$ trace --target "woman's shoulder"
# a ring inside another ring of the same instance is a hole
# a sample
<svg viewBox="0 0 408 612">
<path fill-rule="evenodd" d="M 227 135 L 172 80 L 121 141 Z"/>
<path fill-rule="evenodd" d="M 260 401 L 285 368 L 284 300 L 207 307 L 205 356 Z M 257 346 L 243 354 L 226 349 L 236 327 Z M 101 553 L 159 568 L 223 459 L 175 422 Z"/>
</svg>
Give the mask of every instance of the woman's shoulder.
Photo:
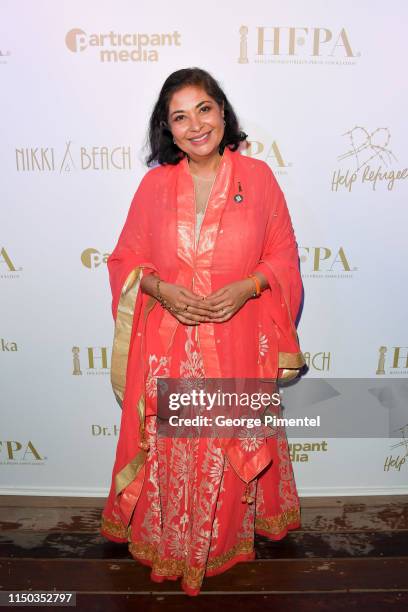
<svg viewBox="0 0 408 612">
<path fill-rule="evenodd" d="M 248 175 L 252 178 L 256 179 L 260 179 L 262 183 L 266 182 L 270 182 L 274 185 L 278 186 L 278 183 L 272 169 L 271 168 L 268 163 L 261 159 L 252 157 L 246 154 L 240 153 L 239 155 L 238 162 L 242 170 Z"/>
<path fill-rule="evenodd" d="M 172 173 L 173 166 L 167 164 L 163 165 L 159 165 L 149 168 L 148 169 L 142 178 L 143 183 L 152 183 L 156 184 L 161 181 L 165 181 L 168 176 L 171 171 Z"/>
</svg>

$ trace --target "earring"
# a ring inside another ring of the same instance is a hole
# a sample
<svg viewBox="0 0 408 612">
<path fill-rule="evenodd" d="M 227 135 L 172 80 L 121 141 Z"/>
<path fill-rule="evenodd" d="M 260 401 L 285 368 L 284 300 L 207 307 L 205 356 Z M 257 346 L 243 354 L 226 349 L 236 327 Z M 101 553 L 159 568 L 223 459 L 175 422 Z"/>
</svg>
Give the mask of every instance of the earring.
<svg viewBox="0 0 408 612">
<path fill-rule="evenodd" d="M 176 144 L 175 139 L 173 136 L 173 143 Z"/>
<path fill-rule="evenodd" d="M 224 126 L 226 126 L 226 122 L 224 118 Z"/>
</svg>

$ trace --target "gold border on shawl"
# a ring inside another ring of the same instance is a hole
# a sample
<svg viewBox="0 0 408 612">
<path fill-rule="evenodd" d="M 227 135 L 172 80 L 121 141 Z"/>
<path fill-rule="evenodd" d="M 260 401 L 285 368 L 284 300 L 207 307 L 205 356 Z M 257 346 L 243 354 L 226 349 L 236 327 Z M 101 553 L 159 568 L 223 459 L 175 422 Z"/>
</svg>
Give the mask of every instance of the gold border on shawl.
<svg viewBox="0 0 408 612">
<path fill-rule="evenodd" d="M 306 363 L 302 352 L 294 353 L 284 352 L 280 351 L 278 357 L 278 362 L 279 368 L 297 369 L 302 367 Z"/>
<path fill-rule="evenodd" d="M 135 304 L 140 285 L 142 267 L 136 267 L 129 274 L 123 285 L 117 311 L 113 343 L 111 363 L 111 382 L 114 393 L 121 408 L 122 408 L 126 382 L 126 375 L 128 356 Z"/>
<path fill-rule="evenodd" d="M 132 461 L 125 466 L 121 471 L 116 474 L 115 479 L 115 490 L 117 495 L 129 485 L 136 477 L 145 462 L 147 454 L 146 450 L 140 450 L 136 455 Z"/>
<path fill-rule="evenodd" d="M 278 366 L 282 371 L 279 377 L 279 380 L 283 380 L 287 382 L 292 380 L 296 378 L 299 374 L 301 369 L 305 364 L 305 360 L 302 352 L 294 353 L 283 352 L 279 352 L 278 357 Z"/>
</svg>

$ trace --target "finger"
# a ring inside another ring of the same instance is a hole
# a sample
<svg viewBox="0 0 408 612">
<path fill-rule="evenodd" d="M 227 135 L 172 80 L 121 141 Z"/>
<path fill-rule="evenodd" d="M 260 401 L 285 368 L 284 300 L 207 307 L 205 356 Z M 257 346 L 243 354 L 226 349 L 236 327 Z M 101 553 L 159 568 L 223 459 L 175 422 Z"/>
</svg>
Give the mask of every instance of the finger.
<svg viewBox="0 0 408 612">
<path fill-rule="evenodd" d="M 210 301 L 216 300 L 223 296 L 225 297 L 225 293 L 229 290 L 227 288 L 223 288 L 213 292 L 207 296 L 206 297 L 206 301 L 212 302 Z"/>
<path fill-rule="evenodd" d="M 232 309 L 232 304 L 228 301 L 223 300 L 218 304 L 214 307 L 212 314 L 210 316 L 213 318 L 219 316 L 223 316 L 223 312 L 224 312 L 228 309 Z"/>
<path fill-rule="evenodd" d="M 176 317 L 178 320 L 184 324 L 191 325 L 198 325 L 201 323 L 198 321 L 196 321 L 183 316 L 184 315 L 177 315 Z"/>
<path fill-rule="evenodd" d="M 181 316 L 188 321 L 193 322 L 203 322 L 207 320 L 208 315 L 204 315 L 196 314 L 192 312 L 183 310 L 181 311 L 177 311 L 177 315 Z"/>
<path fill-rule="evenodd" d="M 205 300 L 201 300 L 197 301 L 185 298 L 180 306 L 180 307 L 185 308 L 186 304 L 188 306 L 187 311 L 194 312 L 198 314 L 204 314 L 214 311 L 213 307 L 205 302 Z"/>
</svg>

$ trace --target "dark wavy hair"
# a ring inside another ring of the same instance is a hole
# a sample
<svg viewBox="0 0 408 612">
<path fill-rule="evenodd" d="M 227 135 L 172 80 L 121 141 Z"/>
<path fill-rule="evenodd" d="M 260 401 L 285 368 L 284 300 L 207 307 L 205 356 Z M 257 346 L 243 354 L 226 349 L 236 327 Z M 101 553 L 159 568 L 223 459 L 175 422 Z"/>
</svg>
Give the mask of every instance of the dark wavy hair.
<svg viewBox="0 0 408 612">
<path fill-rule="evenodd" d="M 172 95 L 177 91 L 185 86 L 193 85 L 202 87 L 221 107 L 224 103 L 224 113 L 225 125 L 224 134 L 219 146 L 219 152 L 221 156 L 226 145 L 233 151 L 237 150 L 241 142 L 247 138 L 247 134 L 240 129 L 237 117 L 224 92 L 214 77 L 206 71 L 197 67 L 192 67 L 178 70 L 169 75 L 162 86 L 159 96 L 154 106 L 149 123 L 147 141 L 147 145 L 149 152 L 145 160 L 147 165 L 152 167 L 155 163 L 176 165 L 186 154 L 173 141 L 173 137 L 167 122 L 170 102 Z"/>
</svg>

